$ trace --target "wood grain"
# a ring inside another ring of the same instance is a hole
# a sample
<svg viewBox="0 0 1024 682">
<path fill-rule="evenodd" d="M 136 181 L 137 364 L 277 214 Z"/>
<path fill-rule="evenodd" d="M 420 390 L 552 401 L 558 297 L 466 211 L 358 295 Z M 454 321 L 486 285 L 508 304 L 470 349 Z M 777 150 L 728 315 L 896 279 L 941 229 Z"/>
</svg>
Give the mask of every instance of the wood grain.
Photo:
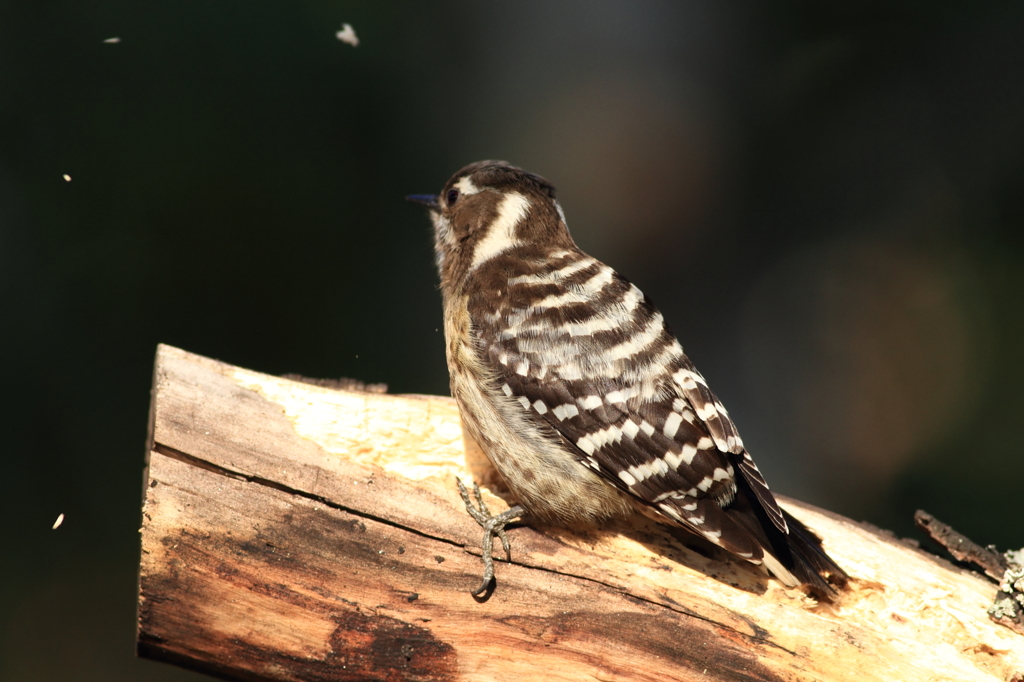
<svg viewBox="0 0 1024 682">
<path fill-rule="evenodd" d="M 823 537 L 828 551 L 853 577 L 850 590 L 835 604 L 821 604 L 723 555 L 707 543 L 645 520 L 600 530 L 519 527 L 511 530 L 512 563 L 497 563 L 497 589 L 484 601 L 468 595 L 480 580 L 479 529 L 467 516 L 454 486 L 454 476 L 491 480 L 480 451 L 463 437 L 457 411 L 451 399 L 339 391 L 271 377 L 161 345 L 155 366 L 142 537 L 138 645 L 140 654 L 237 680 L 828 680 L 1007 680 L 1024 670 L 1024 637 L 987 620 L 996 585 L 852 521 L 783 498 L 783 505 Z M 503 500 L 489 496 L 492 511 L 504 509 Z"/>
</svg>

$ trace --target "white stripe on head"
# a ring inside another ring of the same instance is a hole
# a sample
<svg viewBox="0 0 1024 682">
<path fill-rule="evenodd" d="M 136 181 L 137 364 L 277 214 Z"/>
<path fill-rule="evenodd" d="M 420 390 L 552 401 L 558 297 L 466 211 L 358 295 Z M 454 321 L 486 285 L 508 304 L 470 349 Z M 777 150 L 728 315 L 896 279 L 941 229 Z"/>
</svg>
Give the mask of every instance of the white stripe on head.
<svg viewBox="0 0 1024 682">
<path fill-rule="evenodd" d="M 526 216 L 530 206 L 530 201 L 524 195 L 512 192 L 505 195 L 498 207 L 497 216 L 490 226 L 486 235 L 476 244 L 469 270 L 471 270 L 501 253 L 518 245 L 515 235 L 517 226 Z"/>
<path fill-rule="evenodd" d="M 459 190 L 460 194 L 466 196 L 475 194 L 480 192 L 481 188 L 476 187 L 468 175 L 460 179 L 453 187 Z"/>
</svg>

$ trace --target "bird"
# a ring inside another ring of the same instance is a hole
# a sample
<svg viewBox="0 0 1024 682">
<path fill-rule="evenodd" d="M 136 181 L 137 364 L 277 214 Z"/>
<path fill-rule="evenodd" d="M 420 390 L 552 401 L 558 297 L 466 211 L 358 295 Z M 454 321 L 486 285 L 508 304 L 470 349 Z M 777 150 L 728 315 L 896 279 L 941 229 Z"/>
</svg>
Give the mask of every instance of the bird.
<svg viewBox="0 0 1024 682">
<path fill-rule="evenodd" d="M 849 576 L 826 553 L 819 538 L 778 504 L 725 408 L 686 354 L 659 311 L 638 288 L 615 270 L 583 252 L 574 242 L 550 181 L 502 161 L 486 160 L 467 165 L 452 176 L 438 195 L 411 195 L 406 198 L 429 209 L 442 300 L 449 384 L 465 425 L 517 502 L 502 514 L 491 515 L 474 483 L 475 504 L 462 480 L 456 481 L 468 512 L 483 529 L 484 582 L 471 594 L 482 595 L 495 583 L 491 544 L 496 536 L 510 553 L 505 527 L 516 521 L 591 527 L 638 514 L 692 532 L 745 561 L 761 566 L 790 588 L 805 584 L 812 594 L 827 600 L 835 598 Z"/>
</svg>

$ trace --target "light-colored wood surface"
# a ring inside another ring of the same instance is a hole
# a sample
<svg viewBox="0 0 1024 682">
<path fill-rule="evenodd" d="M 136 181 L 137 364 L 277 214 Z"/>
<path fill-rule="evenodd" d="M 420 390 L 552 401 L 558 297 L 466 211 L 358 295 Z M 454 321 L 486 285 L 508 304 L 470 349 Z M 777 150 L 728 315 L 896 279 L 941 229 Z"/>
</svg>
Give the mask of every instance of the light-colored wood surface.
<svg viewBox="0 0 1024 682">
<path fill-rule="evenodd" d="M 476 445 L 464 440 L 456 407 L 449 398 L 339 391 L 272 377 L 161 345 L 155 367 L 143 525 L 138 634 L 140 653 L 235 680 L 691 680 L 1006 681 L 1024 670 L 1024 637 L 989 621 L 986 615 L 996 585 L 846 519 L 783 498 L 783 505 L 824 538 L 827 551 L 854 579 L 837 604 L 821 604 L 683 534 L 640 518 L 632 525 L 588 531 L 552 528 L 511 529 L 512 563 L 496 563 L 497 589 L 483 602 L 467 593 L 480 581 L 480 530 L 465 513 L 455 487 L 455 476 L 487 481 L 489 473 Z M 492 512 L 506 508 L 503 500 L 489 496 Z"/>
</svg>

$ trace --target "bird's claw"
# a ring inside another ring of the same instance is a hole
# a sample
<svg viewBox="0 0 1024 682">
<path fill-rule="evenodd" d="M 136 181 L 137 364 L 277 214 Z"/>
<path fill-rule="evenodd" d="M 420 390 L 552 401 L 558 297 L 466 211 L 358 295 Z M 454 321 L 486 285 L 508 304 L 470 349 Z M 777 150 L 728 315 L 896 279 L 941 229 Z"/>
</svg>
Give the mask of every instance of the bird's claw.
<svg viewBox="0 0 1024 682">
<path fill-rule="evenodd" d="M 468 513 L 484 530 L 482 545 L 482 556 L 484 564 L 484 570 L 483 581 L 477 589 L 471 592 L 474 596 L 479 596 L 485 593 L 494 579 L 494 570 L 492 552 L 494 535 L 498 537 L 506 554 L 506 560 L 511 561 L 510 546 L 505 530 L 506 525 L 524 514 L 525 510 L 519 504 L 500 514 L 491 515 L 484 501 L 478 485 L 473 481 L 473 495 L 475 502 L 471 499 L 468 490 L 461 480 L 456 478 L 459 491 Z"/>
</svg>

